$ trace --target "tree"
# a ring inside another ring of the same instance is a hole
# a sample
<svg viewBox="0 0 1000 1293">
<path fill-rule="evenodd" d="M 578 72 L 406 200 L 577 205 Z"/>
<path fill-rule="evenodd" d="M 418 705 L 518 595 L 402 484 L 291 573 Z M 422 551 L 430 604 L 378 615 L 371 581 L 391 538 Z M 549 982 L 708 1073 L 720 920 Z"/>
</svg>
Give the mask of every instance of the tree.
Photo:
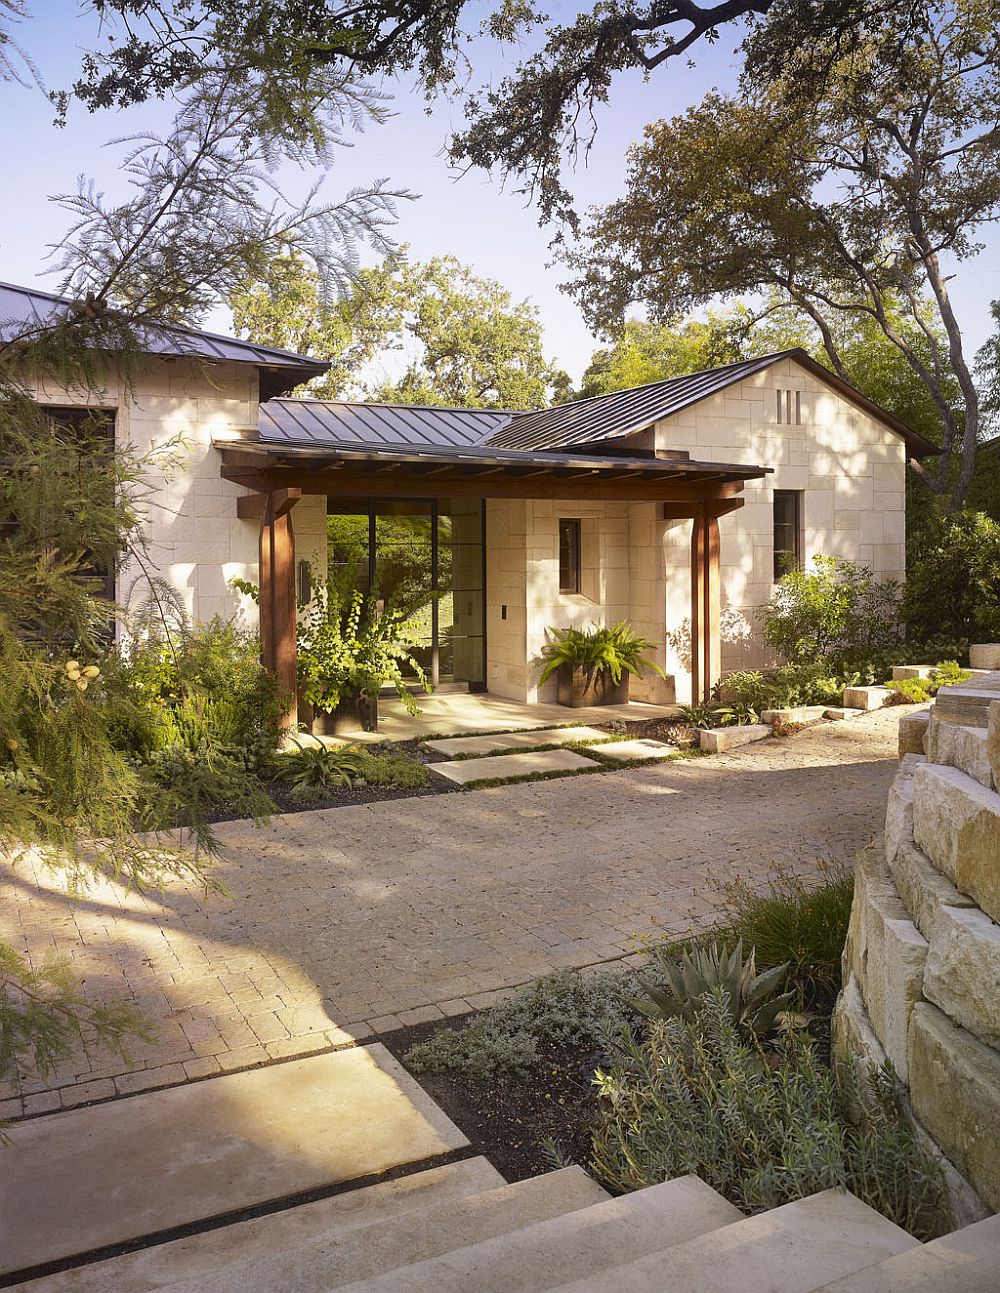
<svg viewBox="0 0 1000 1293">
<path fill-rule="evenodd" d="M 544 359 L 538 310 L 528 302 L 515 302 L 508 291 L 493 280 L 480 278 L 452 256 L 436 257 L 425 263 L 409 264 L 401 255 L 357 274 L 346 296 L 323 303 L 319 275 L 302 259 L 284 259 L 268 269 L 263 281 L 239 288 L 231 297 L 237 329 L 252 340 L 264 344 L 306 348 L 310 354 L 332 362 L 331 372 L 308 390 L 322 398 L 364 397 L 385 402 L 524 409 L 539 407 L 569 384 L 567 376 Z M 396 351 L 414 356 L 398 380 L 372 381 L 365 369 Z"/>
<path fill-rule="evenodd" d="M 681 117 L 652 124 L 631 154 L 626 196 L 593 214 L 583 242 L 568 258 L 577 275 L 571 287 L 592 323 L 612 327 L 637 300 L 658 320 L 720 297 L 773 292 L 813 321 L 833 370 L 849 378 L 848 365 L 836 342 L 840 319 L 869 320 L 905 360 L 935 409 L 942 456 L 928 483 L 957 508 L 971 481 L 979 424 L 979 400 L 950 293 L 946 260 L 965 261 L 977 253 L 977 233 L 1000 215 L 1000 139 L 993 110 L 1000 86 L 1000 43 L 992 0 L 971 0 L 954 10 L 923 2 L 913 7 L 920 20 L 919 38 L 892 13 L 869 20 L 848 56 L 819 41 L 800 51 L 783 76 L 760 89 L 748 72 L 738 97 L 711 96 Z M 815 92 L 819 65 L 827 69 L 821 94 Z"/>
<path fill-rule="evenodd" d="M 587 398 L 687 374 L 737 361 L 747 356 L 746 341 L 737 334 L 735 317 L 710 313 L 708 321 L 690 320 L 679 323 L 663 323 L 629 320 L 615 336 L 611 346 L 595 351 L 583 376 L 579 397 Z"/>
</svg>

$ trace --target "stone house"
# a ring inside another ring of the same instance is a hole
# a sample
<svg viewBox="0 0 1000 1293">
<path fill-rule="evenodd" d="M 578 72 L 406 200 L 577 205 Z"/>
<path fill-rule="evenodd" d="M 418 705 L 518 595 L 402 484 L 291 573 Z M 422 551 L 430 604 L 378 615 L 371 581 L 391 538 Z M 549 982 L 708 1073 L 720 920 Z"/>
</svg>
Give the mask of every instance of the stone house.
<svg viewBox="0 0 1000 1293">
<path fill-rule="evenodd" d="M 171 451 L 173 465 L 148 469 L 148 559 L 174 586 L 194 621 L 258 610 L 233 590 L 234 577 L 260 583 L 263 657 L 288 684 L 294 682 L 294 607 L 309 578 L 322 578 L 347 534 L 360 579 L 386 591 L 403 561 L 409 580 L 423 578 L 426 597 L 426 664 L 436 681 L 530 702 L 555 698 L 537 684 L 537 658 L 548 628 L 627 619 L 654 642 L 669 682 L 651 678 L 633 686 L 633 697 L 662 701 L 705 695 L 723 671 L 762 661 L 753 630 L 755 609 L 769 598 L 782 563 L 828 553 L 861 562 L 882 578 L 904 576 L 905 462 L 936 452 L 931 444 L 798 349 L 595 398 L 527 413 L 332 402 L 293 398 L 290 392 L 325 370 L 323 362 L 207 332 L 161 327 L 129 384 L 110 374 L 99 399 L 116 442 L 143 453 Z M 69 304 L 48 294 L 0 284 L 0 318 L 8 327 L 49 319 Z M 36 398 L 63 418 L 96 397 L 36 384 Z M 126 601 L 138 572 L 125 560 L 115 575 L 116 596 Z"/>
</svg>

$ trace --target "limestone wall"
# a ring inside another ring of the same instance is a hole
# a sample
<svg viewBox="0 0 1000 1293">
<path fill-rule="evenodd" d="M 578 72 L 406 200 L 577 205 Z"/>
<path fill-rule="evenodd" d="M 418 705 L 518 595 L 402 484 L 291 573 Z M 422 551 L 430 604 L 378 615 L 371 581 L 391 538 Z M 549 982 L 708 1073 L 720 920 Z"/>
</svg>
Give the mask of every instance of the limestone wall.
<svg viewBox="0 0 1000 1293">
<path fill-rule="evenodd" d="M 840 1056 L 853 1055 L 880 1063 L 888 1058 L 908 1088 L 914 1118 L 944 1155 L 959 1225 L 1000 1208 L 1000 789 L 1000 699 L 988 704 L 988 727 L 964 726 L 943 721 L 932 709 L 923 754 L 905 754 L 889 797 L 884 837 L 859 856 L 849 936 L 844 956 L 845 985 L 834 1019 L 835 1046 Z M 1000 697 L 1000 674 L 990 676 Z"/>
</svg>

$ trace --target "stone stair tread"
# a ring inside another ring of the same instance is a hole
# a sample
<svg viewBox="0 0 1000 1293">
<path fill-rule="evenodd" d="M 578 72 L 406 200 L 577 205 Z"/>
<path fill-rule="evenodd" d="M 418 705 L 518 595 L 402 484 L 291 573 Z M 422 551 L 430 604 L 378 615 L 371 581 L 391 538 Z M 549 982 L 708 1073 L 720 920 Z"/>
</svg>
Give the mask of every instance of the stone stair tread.
<svg viewBox="0 0 1000 1293">
<path fill-rule="evenodd" d="M 485 1242 L 464 1246 L 425 1261 L 394 1267 L 381 1276 L 346 1285 L 340 1293 L 533 1293 L 578 1275 L 613 1266 L 623 1253 L 651 1253 L 728 1225 L 742 1214 L 697 1177 L 687 1176 L 587 1207 Z"/>
<path fill-rule="evenodd" d="M 393 1057 L 379 1044 L 330 1052 L 27 1120 L 15 1126 L 0 1180 L 0 1273 L 10 1274 L 313 1189 L 360 1178 L 468 1146 L 468 1140 Z"/>
<path fill-rule="evenodd" d="M 993 1293 L 1000 1288 L 1000 1215 L 995 1215 L 824 1286 L 820 1293 Z"/>
<path fill-rule="evenodd" d="M 593 770 L 596 762 L 573 750 L 560 748 L 559 749 L 488 756 L 426 765 L 428 771 L 460 784 L 485 779 L 511 779 L 536 773 L 577 771 L 584 768 Z"/>
<path fill-rule="evenodd" d="M 475 1157 L 454 1162 L 204 1231 L 42 1277 L 14 1286 L 14 1293 L 150 1293 L 189 1280 L 204 1288 L 214 1272 L 232 1264 L 237 1253 L 243 1265 L 272 1258 L 325 1239 L 366 1231 L 373 1226 L 391 1226 L 401 1219 L 504 1187 L 504 1178 L 484 1157 Z"/>
<path fill-rule="evenodd" d="M 920 1246 L 915 1239 L 847 1192 L 829 1190 L 735 1222 L 715 1232 L 671 1247 L 668 1254 L 658 1252 L 632 1260 L 623 1252 L 625 1259 L 611 1271 L 542 1286 L 551 1293 L 604 1293 L 612 1286 L 618 1293 L 752 1293 L 815 1293 L 833 1280 Z"/>
<path fill-rule="evenodd" d="M 373 1277 L 404 1263 L 421 1263 L 460 1247 L 494 1239 L 592 1205 L 609 1196 L 580 1167 L 571 1167 L 460 1199 L 453 1199 L 344 1233 L 339 1232 L 269 1258 L 236 1261 L 209 1275 L 170 1284 L 165 1293 L 319 1293 Z"/>
<path fill-rule="evenodd" d="M 563 728 L 526 729 L 503 733 L 431 739 L 424 742 L 427 748 L 450 759 L 459 754 L 472 755 L 481 755 L 508 749 L 525 749 L 549 744 L 559 745 L 576 742 L 602 742 L 608 739 L 608 733 L 589 726 L 574 726 Z"/>
</svg>

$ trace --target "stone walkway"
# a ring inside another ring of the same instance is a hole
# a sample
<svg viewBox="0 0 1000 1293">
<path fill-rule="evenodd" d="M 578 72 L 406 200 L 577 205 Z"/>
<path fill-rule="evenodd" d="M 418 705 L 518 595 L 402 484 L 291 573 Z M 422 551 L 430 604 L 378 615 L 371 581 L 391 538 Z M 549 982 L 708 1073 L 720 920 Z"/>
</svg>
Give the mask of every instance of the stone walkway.
<svg viewBox="0 0 1000 1293">
<path fill-rule="evenodd" d="M 322 1050 L 408 1023 L 453 1015 L 490 1002 L 498 992 L 551 969 L 615 961 L 663 932 L 680 933 L 713 920 L 720 907 L 720 885 L 740 875 L 762 885 L 775 863 L 809 870 L 821 861 L 848 861 L 881 826 L 895 758 L 898 719 L 907 711 L 895 708 L 709 758 L 435 797 L 422 797 L 279 817 L 263 830 L 239 821 L 219 828 L 227 852 L 217 871 L 232 897 L 207 899 L 181 885 L 145 898 L 103 882 L 77 902 L 66 900 L 58 874 L 1 865 L 0 935 L 36 962 L 63 955 L 93 1000 L 131 998 L 157 1027 L 157 1040 L 131 1047 L 131 1066 L 113 1055 L 78 1056 L 48 1080 L 0 1090 L 0 1118 L 32 1114 Z"/>
</svg>

